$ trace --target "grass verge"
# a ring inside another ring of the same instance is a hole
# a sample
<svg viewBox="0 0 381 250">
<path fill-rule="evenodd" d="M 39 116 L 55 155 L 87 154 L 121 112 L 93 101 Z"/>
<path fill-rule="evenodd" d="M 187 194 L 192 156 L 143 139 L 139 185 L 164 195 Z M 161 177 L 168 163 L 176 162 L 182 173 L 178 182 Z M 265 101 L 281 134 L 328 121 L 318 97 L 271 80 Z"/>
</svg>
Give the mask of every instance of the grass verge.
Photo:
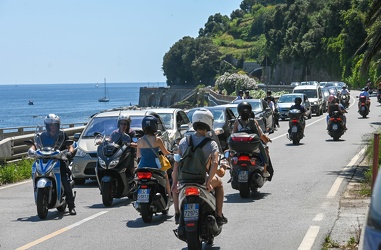
<svg viewBox="0 0 381 250">
<path fill-rule="evenodd" d="M 31 168 L 33 161 L 32 159 L 25 159 L 20 161 L 6 164 L 0 166 L 0 185 L 8 184 L 13 183 L 27 179 L 31 178 Z"/>
</svg>

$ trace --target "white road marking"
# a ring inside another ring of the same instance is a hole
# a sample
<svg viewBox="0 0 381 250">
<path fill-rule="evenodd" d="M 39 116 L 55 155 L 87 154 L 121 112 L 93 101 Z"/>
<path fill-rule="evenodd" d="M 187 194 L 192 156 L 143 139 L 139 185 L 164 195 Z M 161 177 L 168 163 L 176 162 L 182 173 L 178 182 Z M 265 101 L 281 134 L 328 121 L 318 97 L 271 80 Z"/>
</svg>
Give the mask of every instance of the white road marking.
<svg viewBox="0 0 381 250">
<path fill-rule="evenodd" d="M 320 227 L 318 226 L 310 226 L 310 227 L 305 236 L 303 239 L 303 240 L 298 249 L 299 250 L 309 250 L 311 249 L 320 229 Z"/>
<path fill-rule="evenodd" d="M 12 184 L 7 185 L 3 187 L 0 187 L 0 191 L 1 190 L 13 187 L 27 183 L 31 182 L 33 180 L 28 180 L 24 181 Z"/>
<path fill-rule="evenodd" d="M 313 220 L 314 221 L 322 221 L 325 215 L 324 213 L 318 213 Z"/>
<path fill-rule="evenodd" d="M 21 250 L 28 249 L 41 243 L 58 235 L 63 233 L 80 225 L 86 222 L 104 214 L 108 212 L 109 211 L 103 211 L 98 213 L 84 219 L 80 221 L 61 229 L 54 232 L 38 239 L 25 245 L 18 248 L 17 249 L 17 250 Z"/>
</svg>

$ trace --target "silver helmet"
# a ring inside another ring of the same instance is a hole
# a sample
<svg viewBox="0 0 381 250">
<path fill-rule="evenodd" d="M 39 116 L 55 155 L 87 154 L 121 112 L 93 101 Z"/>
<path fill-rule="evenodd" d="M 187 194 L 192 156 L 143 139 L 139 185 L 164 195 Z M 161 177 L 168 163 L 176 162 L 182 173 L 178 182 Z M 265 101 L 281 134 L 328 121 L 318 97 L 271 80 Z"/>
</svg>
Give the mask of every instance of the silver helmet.
<svg viewBox="0 0 381 250">
<path fill-rule="evenodd" d="M 207 131 L 210 131 L 213 127 L 214 118 L 212 113 L 209 110 L 202 108 L 195 111 L 192 117 L 193 128 L 196 130 L 199 124 L 200 125 L 206 125 Z"/>
</svg>

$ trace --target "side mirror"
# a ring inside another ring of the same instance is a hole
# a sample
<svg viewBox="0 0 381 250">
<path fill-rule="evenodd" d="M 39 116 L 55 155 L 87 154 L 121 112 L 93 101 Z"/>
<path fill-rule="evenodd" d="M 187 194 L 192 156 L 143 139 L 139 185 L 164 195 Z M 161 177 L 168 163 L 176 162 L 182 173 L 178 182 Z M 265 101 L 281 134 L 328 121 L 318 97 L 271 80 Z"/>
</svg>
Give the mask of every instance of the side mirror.
<svg viewBox="0 0 381 250">
<path fill-rule="evenodd" d="M 224 156 L 225 158 L 229 158 L 230 156 L 230 151 L 225 151 Z"/>
<path fill-rule="evenodd" d="M 73 135 L 74 141 L 78 141 L 81 135 L 81 133 L 76 133 Z"/>
<path fill-rule="evenodd" d="M 138 139 L 137 137 L 133 137 L 132 140 L 132 142 L 137 143 Z"/>
</svg>

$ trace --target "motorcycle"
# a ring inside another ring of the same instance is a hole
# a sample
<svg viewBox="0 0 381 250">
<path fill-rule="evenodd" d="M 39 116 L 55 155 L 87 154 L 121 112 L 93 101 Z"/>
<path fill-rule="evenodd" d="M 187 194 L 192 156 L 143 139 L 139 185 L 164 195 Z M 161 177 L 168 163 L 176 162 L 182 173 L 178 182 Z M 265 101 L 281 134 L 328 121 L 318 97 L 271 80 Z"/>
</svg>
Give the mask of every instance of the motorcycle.
<svg viewBox="0 0 381 250">
<path fill-rule="evenodd" d="M 328 123 L 328 133 L 333 139 L 335 141 L 339 140 L 340 137 L 345 133 L 344 124 L 342 118 L 342 114 L 338 111 L 334 111 L 332 116 L 329 118 Z"/>
<path fill-rule="evenodd" d="M 65 212 L 67 205 L 65 197 L 64 187 L 61 182 L 60 165 L 68 161 L 68 154 L 67 150 L 59 151 L 60 146 L 68 146 L 73 144 L 73 140 L 67 140 L 63 142 L 55 147 L 45 147 L 41 138 L 41 133 L 36 132 L 34 139 L 34 143 L 32 140 L 24 141 L 26 145 L 30 146 L 34 145 L 36 149 L 33 153 L 28 152 L 28 156 L 35 159 L 35 161 L 32 166 L 32 176 L 34 191 L 34 196 L 38 217 L 43 220 L 47 217 L 49 209 L 56 208 L 59 212 Z M 74 188 L 74 183 L 70 171 L 67 172 L 67 177 L 72 188 Z M 74 191 L 74 200 L 77 193 Z"/>
<path fill-rule="evenodd" d="M 151 168 L 146 167 L 137 169 L 135 180 L 138 189 L 134 193 L 134 199 L 136 200 L 133 204 L 134 208 L 141 214 L 142 218 L 145 223 L 149 223 L 152 221 L 153 215 L 158 213 L 167 214 L 171 205 L 173 204 L 173 200 L 167 195 L 166 190 L 166 180 L 164 172 L 157 168 Z M 171 169 L 167 171 L 169 178 L 171 175 Z"/>
<path fill-rule="evenodd" d="M 360 106 L 359 111 L 358 111 L 363 118 L 367 118 L 366 117 L 369 113 L 369 107 L 368 109 L 369 101 L 370 100 L 367 100 L 366 96 L 360 96 L 359 98 Z"/>
<path fill-rule="evenodd" d="M 304 136 L 302 129 L 302 123 L 303 115 L 300 110 L 296 109 L 291 109 L 288 114 L 290 119 L 289 122 L 289 127 L 288 134 L 287 136 L 289 140 L 293 142 L 294 145 L 297 145 Z"/>
<path fill-rule="evenodd" d="M 101 134 L 97 134 L 95 140 L 95 145 L 99 145 L 97 149 L 98 160 L 95 169 L 96 177 L 102 198 L 102 201 L 105 206 L 111 206 L 114 198 L 128 197 L 129 199 L 133 199 L 133 194 L 136 185 L 134 179 L 134 170 L 136 166 L 133 153 L 129 143 L 122 143 L 120 145 L 111 141 L 109 137 Z"/>
<path fill-rule="evenodd" d="M 241 133 L 232 133 L 228 140 L 229 150 L 225 152 L 225 157 L 229 159 L 229 164 L 231 167 L 230 173 L 231 177 L 230 182 L 233 189 L 239 190 L 241 198 L 249 198 L 251 191 L 255 192 L 264 185 L 268 178 L 263 177 L 262 174 L 264 167 L 263 157 L 260 154 L 258 149 L 261 142 L 257 134 L 248 134 L 243 132 Z"/>
<path fill-rule="evenodd" d="M 342 105 L 346 108 L 348 108 L 349 104 L 349 96 L 347 94 L 343 94 L 341 95 L 340 96 L 340 101 Z"/>
</svg>

